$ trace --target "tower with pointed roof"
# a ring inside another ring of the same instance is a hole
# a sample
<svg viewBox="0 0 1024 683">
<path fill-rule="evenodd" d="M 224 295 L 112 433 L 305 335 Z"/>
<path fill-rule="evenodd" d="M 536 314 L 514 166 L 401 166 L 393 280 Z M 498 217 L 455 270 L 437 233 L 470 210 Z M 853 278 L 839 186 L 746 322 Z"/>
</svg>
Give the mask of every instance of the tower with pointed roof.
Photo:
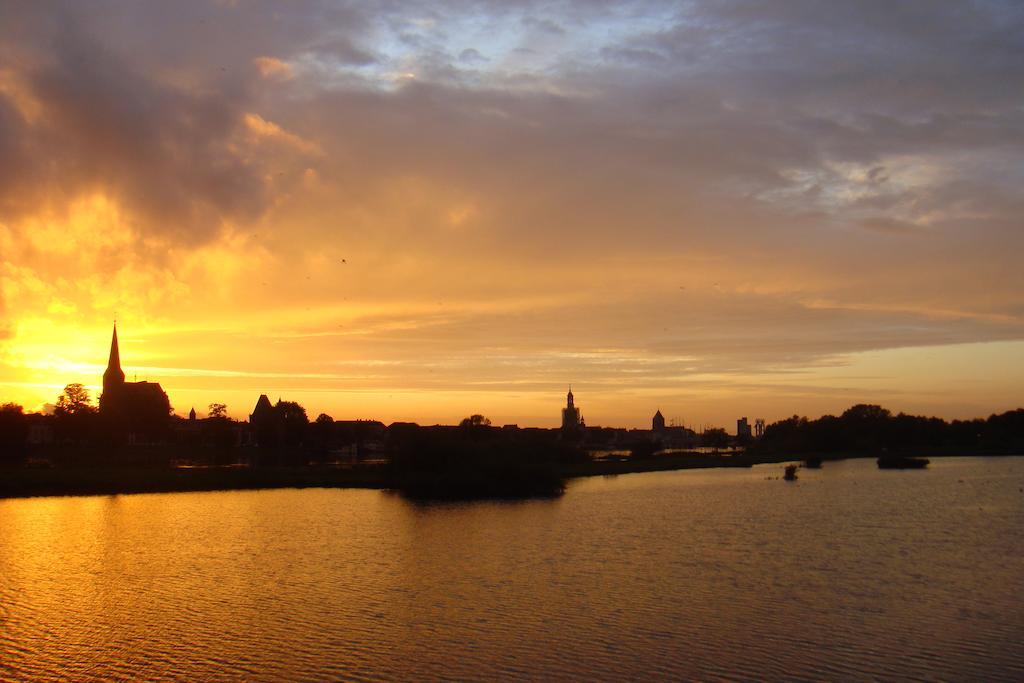
<svg viewBox="0 0 1024 683">
<path fill-rule="evenodd" d="M 103 394 L 114 393 L 125 384 L 125 374 L 120 365 L 120 361 L 116 322 L 114 324 L 111 344 L 108 361 L 108 365 L 103 375 Z"/>
<path fill-rule="evenodd" d="M 570 386 L 567 396 L 567 403 L 566 407 L 562 409 L 562 429 L 565 431 L 574 431 L 578 429 L 582 426 L 582 420 L 579 408 L 574 405 L 574 396 Z"/>
<path fill-rule="evenodd" d="M 271 402 L 266 394 L 261 394 L 253 411 L 249 417 L 249 422 L 256 445 L 271 445 L 277 440 L 279 431 L 279 421 L 278 416 Z"/>
<path fill-rule="evenodd" d="M 652 419 L 652 430 L 656 432 L 660 432 L 665 430 L 666 424 L 665 418 L 660 411 L 659 408 Z"/>
</svg>

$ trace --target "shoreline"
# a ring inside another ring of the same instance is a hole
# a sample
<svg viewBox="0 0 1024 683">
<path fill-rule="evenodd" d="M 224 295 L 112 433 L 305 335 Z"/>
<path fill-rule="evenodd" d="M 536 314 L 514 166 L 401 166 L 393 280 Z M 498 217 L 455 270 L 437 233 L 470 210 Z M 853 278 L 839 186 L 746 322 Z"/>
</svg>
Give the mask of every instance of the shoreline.
<svg viewBox="0 0 1024 683">
<path fill-rule="evenodd" d="M 91 468 L 22 468 L 0 469 L 0 499 L 165 493 L 316 488 L 349 488 L 387 490 L 395 489 L 384 465 L 358 465 L 345 467 L 244 467 L 161 468 L 139 467 Z M 600 460 L 563 466 L 561 474 L 568 480 L 586 477 L 694 469 L 746 468 L 754 465 L 804 461 L 808 456 L 745 453 L 727 455 L 679 454 L 632 460 Z M 860 458 L 874 458 L 874 454 L 850 453 L 823 457 L 823 462 Z M 1013 457 L 999 454 L 955 454 L 935 456 L 930 457 Z"/>
<path fill-rule="evenodd" d="M 343 467 L 319 466 L 297 467 L 219 467 L 173 468 L 139 466 L 23 468 L 0 469 L 0 499 L 73 496 L 278 489 L 285 488 L 333 488 L 396 489 L 384 465 L 368 464 Z M 789 456 L 710 455 L 688 453 L 633 460 L 600 460 L 563 466 L 560 473 L 567 479 L 672 470 L 731 467 L 747 467 L 757 464 L 792 460 Z"/>
</svg>

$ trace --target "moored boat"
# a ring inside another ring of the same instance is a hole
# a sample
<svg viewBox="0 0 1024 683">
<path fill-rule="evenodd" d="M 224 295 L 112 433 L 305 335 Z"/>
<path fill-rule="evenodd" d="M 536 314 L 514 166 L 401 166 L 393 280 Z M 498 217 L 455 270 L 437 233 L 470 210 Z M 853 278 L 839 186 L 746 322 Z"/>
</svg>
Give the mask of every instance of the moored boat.
<svg viewBox="0 0 1024 683">
<path fill-rule="evenodd" d="M 930 460 L 923 458 L 895 455 L 882 455 L 877 460 L 877 465 L 879 469 L 924 469 L 929 465 Z"/>
</svg>

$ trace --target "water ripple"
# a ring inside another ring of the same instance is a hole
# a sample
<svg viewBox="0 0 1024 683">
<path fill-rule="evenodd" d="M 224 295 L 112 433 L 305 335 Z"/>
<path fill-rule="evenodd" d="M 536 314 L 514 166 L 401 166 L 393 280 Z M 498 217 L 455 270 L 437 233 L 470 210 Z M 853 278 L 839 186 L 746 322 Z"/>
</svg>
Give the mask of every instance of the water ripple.
<svg viewBox="0 0 1024 683">
<path fill-rule="evenodd" d="M 766 469 L 649 474 L 576 482 L 560 501 L 415 507 L 381 492 L 318 490 L 152 495 L 0 501 L 0 680 L 495 680 L 749 679 L 1024 680 L 1024 651 L 1017 637 L 1024 627 L 1023 459 L 994 460 L 942 459 L 926 472 L 878 472 L 871 462 L 830 463 L 821 471 L 803 473 L 797 487 L 766 480 Z"/>
</svg>

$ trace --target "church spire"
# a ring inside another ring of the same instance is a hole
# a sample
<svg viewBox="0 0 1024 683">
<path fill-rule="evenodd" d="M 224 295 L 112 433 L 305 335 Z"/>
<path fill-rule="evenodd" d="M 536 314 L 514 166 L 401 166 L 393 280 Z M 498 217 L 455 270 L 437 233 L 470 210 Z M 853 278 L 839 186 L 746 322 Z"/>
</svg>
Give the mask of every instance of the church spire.
<svg viewBox="0 0 1024 683">
<path fill-rule="evenodd" d="M 567 396 L 567 402 L 566 407 L 562 409 L 562 427 L 563 431 L 573 432 L 583 426 L 579 408 L 575 407 L 574 402 L 574 396 L 570 387 Z"/>
<path fill-rule="evenodd" d="M 120 365 L 119 349 L 116 326 L 116 321 L 114 325 L 107 370 L 103 374 L 103 389 L 105 393 L 116 386 L 124 384 L 125 379 L 125 375 Z"/>
</svg>

